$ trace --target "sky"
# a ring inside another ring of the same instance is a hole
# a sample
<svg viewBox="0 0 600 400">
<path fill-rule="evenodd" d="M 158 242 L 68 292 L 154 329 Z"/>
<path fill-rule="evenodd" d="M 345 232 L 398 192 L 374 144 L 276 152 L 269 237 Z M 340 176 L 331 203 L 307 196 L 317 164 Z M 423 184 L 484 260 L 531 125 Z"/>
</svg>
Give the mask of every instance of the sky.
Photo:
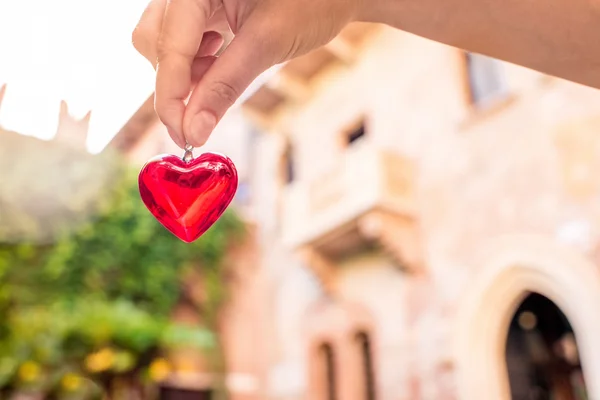
<svg viewBox="0 0 600 400">
<path fill-rule="evenodd" d="M 131 34 L 149 0 L 0 0 L 0 85 L 7 84 L 7 90 L 0 111 L 0 124 L 3 128 L 43 139 L 51 139 L 56 132 L 60 101 L 65 100 L 72 115 L 78 119 L 92 110 L 87 146 L 90 152 L 99 153 L 104 147 L 151 94 L 154 87 L 154 69 L 131 45 Z M 275 66 L 259 77 L 238 100 L 238 105 L 276 73 L 281 66 Z"/>
<path fill-rule="evenodd" d="M 88 148 L 91 152 L 99 152 L 153 91 L 154 72 L 150 64 L 137 53 L 131 44 L 131 33 L 148 0 L 0 0 L 0 84 L 7 83 L 7 90 L 0 112 L 0 125 L 4 128 L 44 139 L 50 139 L 56 131 L 60 101 L 64 99 L 74 117 L 81 117 L 92 110 Z"/>
</svg>

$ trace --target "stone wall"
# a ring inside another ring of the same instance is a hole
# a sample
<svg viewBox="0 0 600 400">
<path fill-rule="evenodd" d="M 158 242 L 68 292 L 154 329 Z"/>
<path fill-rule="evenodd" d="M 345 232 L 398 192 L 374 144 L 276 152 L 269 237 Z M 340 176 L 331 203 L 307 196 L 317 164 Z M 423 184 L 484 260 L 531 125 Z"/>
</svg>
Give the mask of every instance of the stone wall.
<svg viewBox="0 0 600 400">
<path fill-rule="evenodd" d="M 415 162 L 418 188 L 418 216 L 424 239 L 427 267 L 424 276 L 410 276 L 386 264 L 385 258 L 357 258 L 339 266 L 339 300 L 350 299 L 365 307 L 372 315 L 377 338 L 379 399 L 451 399 L 459 396 L 455 356 L 455 319 L 466 293 L 484 267 L 473 262 L 474 255 L 498 238 L 526 234 L 539 236 L 590 261 L 598 242 L 598 179 L 595 173 L 599 166 L 600 92 L 512 65 L 502 63 L 508 95 L 481 110 L 470 103 L 467 91 L 465 57 L 461 51 L 393 30 L 382 30 L 356 66 L 333 69 L 320 78 L 308 103 L 300 107 L 283 129 L 297 150 L 298 180 L 309 180 L 328 169 L 341 152 L 338 137 L 344 128 L 365 117 L 368 138 L 379 146 L 396 151 Z M 277 154 L 275 150 L 271 154 L 274 160 L 263 160 L 262 177 L 253 191 L 261 194 L 261 205 L 277 203 L 278 195 L 272 186 Z M 273 270 L 272 290 L 290 285 L 294 275 L 285 271 L 295 267 L 283 257 L 265 260 L 265 267 Z M 273 315 L 280 324 L 296 326 L 302 313 Z M 306 383 L 303 395 L 271 395 L 273 399 L 313 398 L 305 391 L 310 385 Z M 280 148 L 281 138 L 268 137 L 262 147 Z M 280 360 L 297 358 L 298 349 L 283 349 Z M 262 207 L 266 221 L 273 217 L 273 207 Z M 276 241 L 267 241 L 265 253 L 277 246 Z M 278 343 L 289 341 L 288 334 L 279 333 Z M 295 309 L 294 299 L 289 297 L 284 306 Z M 593 308 L 581 305 L 590 316 Z"/>
<path fill-rule="evenodd" d="M 117 160 L 114 155 L 104 154 L 95 156 L 90 154 L 82 147 L 77 148 L 68 143 L 57 141 L 45 141 L 0 129 L 0 242 L 45 242 L 52 241 L 57 235 L 69 232 L 95 215 L 102 193 L 109 185 L 116 172 Z"/>
</svg>

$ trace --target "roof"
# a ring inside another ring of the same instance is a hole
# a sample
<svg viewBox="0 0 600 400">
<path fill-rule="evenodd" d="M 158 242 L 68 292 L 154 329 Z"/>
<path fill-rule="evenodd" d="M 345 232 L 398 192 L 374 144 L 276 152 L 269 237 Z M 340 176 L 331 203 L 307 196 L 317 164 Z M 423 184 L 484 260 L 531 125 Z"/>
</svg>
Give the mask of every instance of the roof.
<svg viewBox="0 0 600 400">
<path fill-rule="evenodd" d="M 126 123 L 107 145 L 106 149 L 110 151 L 116 151 L 120 153 L 126 153 L 132 149 L 142 138 L 152 125 L 158 121 L 158 118 L 154 109 L 154 92 L 141 106 Z"/>
<path fill-rule="evenodd" d="M 243 104 L 244 109 L 249 117 L 260 127 L 268 129 L 274 120 L 286 106 L 292 106 L 306 100 L 313 89 L 314 84 L 323 73 L 333 67 L 341 65 L 349 66 L 353 64 L 357 57 L 377 31 L 378 24 L 357 22 L 349 25 L 335 38 L 328 44 L 304 55 L 288 62 L 269 80 L 258 88 Z"/>
</svg>

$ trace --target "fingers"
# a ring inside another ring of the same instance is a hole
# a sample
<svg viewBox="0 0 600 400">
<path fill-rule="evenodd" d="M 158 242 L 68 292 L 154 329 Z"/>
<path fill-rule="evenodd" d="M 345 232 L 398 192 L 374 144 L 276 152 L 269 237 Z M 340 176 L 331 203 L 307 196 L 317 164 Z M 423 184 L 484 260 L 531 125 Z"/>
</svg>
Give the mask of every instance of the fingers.
<svg viewBox="0 0 600 400">
<path fill-rule="evenodd" d="M 189 95 L 192 82 L 191 77 L 192 64 L 199 50 L 205 28 L 217 5 L 214 0 L 171 0 L 167 3 L 162 26 L 162 30 L 158 38 L 157 51 L 157 69 L 155 103 L 156 112 L 167 128 L 174 141 L 181 147 L 185 147 L 185 139 L 183 134 L 182 123 L 185 107 L 184 101 Z"/>
<path fill-rule="evenodd" d="M 192 91 L 194 86 L 199 82 L 208 70 L 213 64 L 217 58 L 209 55 L 210 56 L 200 57 L 195 59 L 192 65 L 191 71 L 192 75 L 191 74 L 192 87 L 190 91 Z"/>
<path fill-rule="evenodd" d="M 194 24 L 189 32 L 196 32 L 196 40 L 201 39 L 199 46 L 187 44 L 189 51 L 179 45 L 181 36 L 190 37 L 188 33 L 181 30 L 174 30 L 170 21 L 174 19 L 179 21 L 178 14 L 182 8 L 196 7 L 196 18 L 201 18 L 205 11 L 202 7 L 190 1 L 184 3 L 175 1 L 175 5 L 170 5 L 171 20 L 169 20 L 170 28 L 167 24 L 163 34 L 163 21 L 166 20 L 167 0 L 152 0 L 145 10 L 132 35 L 132 41 L 137 51 L 150 61 L 155 69 L 158 67 L 159 41 L 161 42 L 161 60 L 168 66 L 162 68 L 162 72 L 171 71 L 179 77 L 176 67 L 172 68 L 169 64 L 180 62 L 182 54 L 186 60 L 190 59 L 190 73 L 183 75 L 189 77 L 190 83 L 185 90 L 186 99 L 192 90 L 192 86 L 196 85 L 214 61 L 213 55 L 219 51 L 223 45 L 224 41 L 223 35 L 214 31 L 203 33 L 200 24 Z M 157 113 L 163 122 L 181 119 L 183 115 L 183 107 L 173 102 L 175 110 L 162 106 L 165 102 L 162 95 L 165 91 L 157 93 L 156 105 Z M 170 124 L 166 123 L 169 133 L 173 139 L 180 147 L 184 147 L 186 143 L 180 128 L 180 123 L 172 122 Z M 207 28 L 223 30 L 226 24 L 213 18 Z M 180 87 L 185 87 L 185 83 L 179 83 L 183 80 L 179 79 L 174 82 Z M 180 89 L 180 93 L 174 97 L 178 100 L 184 91 Z M 224 15 L 224 11 L 220 10 L 218 12 Z M 193 50 L 197 51 L 191 58 Z M 170 93 L 167 87 L 166 96 Z"/>
<path fill-rule="evenodd" d="M 132 34 L 132 42 L 136 50 L 143 56 L 156 68 L 157 60 L 157 43 L 162 28 L 162 24 L 167 2 L 167 0 L 151 0 L 142 15 L 137 25 Z"/>
<path fill-rule="evenodd" d="M 242 0 L 226 4 L 230 6 L 227 10 L 222 0 L 152 0 L 134 33 L 134 43 L 139 51 L 154 64 L 157 70 L 155 98 L 155 108 L 158 115 L 167 128 L 174 141 L 181 147 L 185 147 L 186 141 L 196 147 L 204 144 L 220 119 L 254 80 L 267 69 L 284 60 L 304 53 L 330 40 L 333 32 L 338 32 L 348 20 L 346 1 L 340 0 L 332 3 L 316 0 L 308 3 L 317 8 L 307 6 L 305 2 Z M 218 58 L 212 57 L 223 45 L 223 34 L 229 34 L 232 30 L 237 35 L 228 47 Z M 319 13 L 319 6 L 333 18 L 325 18 L 324 22 L 315 18 Z M 319 22 L 326 23 L 325 28 L 319 28 Z"/>
<path fill-rule="evenodd" d="M 158 41 L 162 28 L 162 24 L 166 8 L 167 0 L 152 0 L 147 7 L 144 12 L 132 34 L 132 42 L 136 50 L 150 62 L 156 70 L 157 64 L 157 53 Z M 201 57 L 213 55 L 219 51 L 224 44 L 225 40 L 221 33 L 214 31 L 204 33 L 199 49 L 195 57 Z"/>
<path fill-rule="evenodd" d="M 183 124 L 185 135 L 189 143 L 196 147 L 204 144 L 220 119 L 252 82 L 257 77 L 268 68 L 275 64 L 277 58 L 275 54 L 277 50 L 272 41 L 259 35 L 266 30 L 257 29 L 253 21 L 249 21 L 233 40 L 229 46 L 207 71 L 195 88 L 188 102 Z"/>
</svg>

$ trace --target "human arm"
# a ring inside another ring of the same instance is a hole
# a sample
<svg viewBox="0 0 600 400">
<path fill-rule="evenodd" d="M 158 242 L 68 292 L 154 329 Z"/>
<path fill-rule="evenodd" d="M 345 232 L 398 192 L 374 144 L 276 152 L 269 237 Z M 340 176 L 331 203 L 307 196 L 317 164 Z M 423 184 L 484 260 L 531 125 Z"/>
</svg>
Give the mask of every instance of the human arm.
<svg viewBox="0 0 600 400">
<path fill-rule="evenodd" d="M 157 69 L 155 110 L 175 142 L 183 148 L 186 142 L 198 147 L 206 141 L 217 123 L 255 78 L 271 66 L 301 55 L 326 43 L 333 38 L 351 21 L 365 21 L 383 23 L 411 33 L 474 52 L 478 52 L 591 86 L 600 88 L 600 0 L 265 0 L 152 0 L 134 32 L 133 38 L 135 46 Z M 223 41 L 218 32 L 231 30 L 236 36 L 226 50 L 218 57 L 214 56 Z"/>
</svg>

